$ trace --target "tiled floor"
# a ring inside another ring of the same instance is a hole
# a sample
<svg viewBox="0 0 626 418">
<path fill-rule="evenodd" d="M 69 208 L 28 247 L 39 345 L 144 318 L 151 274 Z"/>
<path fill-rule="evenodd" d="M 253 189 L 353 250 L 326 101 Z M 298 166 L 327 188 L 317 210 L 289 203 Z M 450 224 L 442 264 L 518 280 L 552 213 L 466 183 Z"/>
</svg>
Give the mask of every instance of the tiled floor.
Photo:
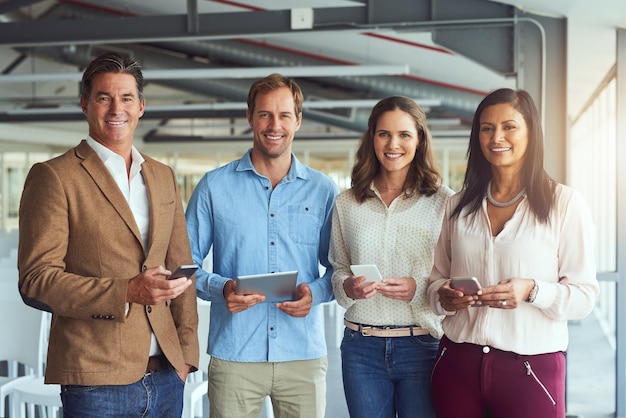
<svg viewBox="0 0 626 418">
<path fill-rule="evenodd" d="M 615 351 L 604 333 L 595 316 L 592 314 L 583 320 L 570 323 L 570 341 L 567 358 L 568 370 L 567 387 L 568 417 L 585 418 L 602 418 L 615 417 Z"/>
</svg>

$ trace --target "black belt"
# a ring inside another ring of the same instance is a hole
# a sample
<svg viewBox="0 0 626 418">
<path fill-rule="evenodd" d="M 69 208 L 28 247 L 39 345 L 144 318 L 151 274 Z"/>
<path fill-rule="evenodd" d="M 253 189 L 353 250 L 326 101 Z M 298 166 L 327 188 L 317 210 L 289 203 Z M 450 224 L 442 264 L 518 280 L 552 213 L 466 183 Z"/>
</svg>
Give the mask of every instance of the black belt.
<svg viewBox="0 0 626 418">
<path fill-rule="evenodd" d="M 150 356 L 146 368 L 146 372 L 153 372 L 168 369 L 170 364 L 166 357 L 162 354 L 158 355 Z"/>
</svg>

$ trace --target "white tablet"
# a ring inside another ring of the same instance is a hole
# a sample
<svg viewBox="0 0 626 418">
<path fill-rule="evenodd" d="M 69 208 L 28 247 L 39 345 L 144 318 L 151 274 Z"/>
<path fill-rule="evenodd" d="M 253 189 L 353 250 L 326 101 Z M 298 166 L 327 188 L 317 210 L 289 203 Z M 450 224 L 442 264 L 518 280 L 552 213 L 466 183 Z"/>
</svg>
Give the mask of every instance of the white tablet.
<svg viewBox="0 0 626 418">
<path fill-rule="evenodd" d="M 351 270 L 355 277 L 365 276 L 367 278 L 363 284 L 372 282 L 376 281 L 381 283 L 382 276 L 378 269 L 376 265 L 372 264 L 365 265 L 350 265 Z"/>
<path fill-rule="evenodd" d="M 260 293 L 266 296 L 265 302 L 276 302 L 291 301 L 295 299 L 296 295 L 297 277 L 299 271 L 289 271 L 285 272 L 271 273 L 240 276 L 236 278 L 236 293 L 243 294 Z"/>
</svg>

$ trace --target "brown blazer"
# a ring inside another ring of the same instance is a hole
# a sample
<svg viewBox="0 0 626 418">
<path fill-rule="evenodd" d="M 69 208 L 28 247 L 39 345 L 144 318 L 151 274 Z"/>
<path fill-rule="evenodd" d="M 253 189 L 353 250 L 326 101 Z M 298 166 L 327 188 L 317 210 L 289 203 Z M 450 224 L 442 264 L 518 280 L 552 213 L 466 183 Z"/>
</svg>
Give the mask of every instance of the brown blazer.
<svg viewBox="0 0 626 418">
<path fill-rule="evenodd" d="M 77 147 L 54 159 L 33 165 L 27 177 L 20 205 L 18 262 L 20 292 L 26 304 L 53 312 L 48 353 L 46 383 L 86 385 L 113 385 L 128 384 L 138 381 L 146 371 L 152 330 L 169 362 L 178 370 L 182 370 L 186 363 L 197 369 L 199 355 L 195 285 L 191 285 L 177 299 L 155 306 L 131 304 L 127 314 L 125 300 L 128 281 L 143 270 L 161 265 L 172 271 L 180 264 L 188 264 L 192 261 L 182 204 L 174 173 L 169 167 L 146 156 L 142 168 L 150 204 L 150 228 L 148 249 L 144 247 L 130 207 L 103 162 L 84 139 Z"/>
</svg>

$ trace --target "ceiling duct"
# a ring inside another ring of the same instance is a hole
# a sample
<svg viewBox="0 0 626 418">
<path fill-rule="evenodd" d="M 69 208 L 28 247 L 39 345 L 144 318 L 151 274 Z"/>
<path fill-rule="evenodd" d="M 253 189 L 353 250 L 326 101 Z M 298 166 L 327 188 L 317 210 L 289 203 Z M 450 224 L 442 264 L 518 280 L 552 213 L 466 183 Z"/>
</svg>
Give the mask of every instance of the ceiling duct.
<svg viewBox="0 0 626 418">
<path fill-rule="evenodd" d="M 28 52 L 35 55 L 84 68 L 94 57 L 105 50 L 115 50 L 131 54 L 141 62 L 144 68 L 153 70 L 238 67 L 270 67 L 327 65 L 328 61 L 279 49 L 274 49 L 269 45 L 247 40 L 174 42 L 145 45 L 103 45 L 29 48 Z M 326 100 L 377 99 L 392 95 L 402 95 L 414 98 L 419 102 L 420 98 L 438 101 L 441 105 L 432 107 L 435 116 L 441 115 L 469 121 L 480 98 L 478 94 L 443 87 L 414 80 L 409 77 L 387 76 L 343 76 L 337 77 L 297 78 L 306 98 L 317 97 Z M 223 101 L 245 101 L 251 81 L 236 79 L 208 79 L 196 80 L 179 79 L 153 81 L 161 85 L 195 94 L 199 93 Z M 344 109 L 312 110 L 307 112 L 306 119 L 360 133 L 365 129 L 370 112 L 369 108 L 353 108 L 348 111 Z M 110 14 L 66 3 L 59 3 L 52 8 L 48 17 L 58 19 L 86 19 Z"/>
</svg>

